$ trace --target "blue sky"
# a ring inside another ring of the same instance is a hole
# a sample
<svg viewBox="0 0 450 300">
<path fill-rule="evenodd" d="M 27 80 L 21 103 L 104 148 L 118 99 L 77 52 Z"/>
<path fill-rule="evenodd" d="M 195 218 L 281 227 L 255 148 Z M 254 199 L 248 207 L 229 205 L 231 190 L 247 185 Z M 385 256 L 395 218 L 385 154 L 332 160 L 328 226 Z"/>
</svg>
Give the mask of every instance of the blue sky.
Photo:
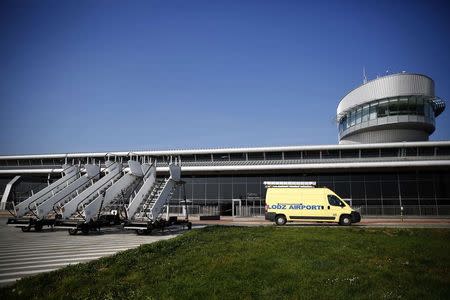
<svg viewBox="0 0 450 300">
<path fill-rule="evenodd" d="M 444 1 L 265 1 L 19 1 L 0 1 L 0 154 L 214 147 L 323 144 L 337 144 L 337 129 L 333 120 L 339 99 L 362 82 L 362 67 L 366 68 L 370 80 L 385 73 L 405 71 L 427 74 L 435 80 L 437 96 L 450 100 L 450 6 Z M 432 140 L 450 140 L 450 108 L 437 119 L 437 130 L 432 136 Z"/>
</svg>

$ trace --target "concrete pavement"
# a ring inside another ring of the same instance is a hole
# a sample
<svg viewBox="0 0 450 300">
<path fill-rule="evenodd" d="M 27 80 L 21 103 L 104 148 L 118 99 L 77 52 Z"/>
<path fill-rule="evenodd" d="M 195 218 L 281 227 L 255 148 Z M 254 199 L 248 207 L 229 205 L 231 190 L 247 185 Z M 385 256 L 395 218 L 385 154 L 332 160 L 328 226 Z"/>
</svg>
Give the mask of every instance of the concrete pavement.
<svg viewBox="0 0 450 300">
<path fill-rule="evenodd" d="M 33 275 L 44 272 L 49 272 L 68 265 L 85 262 L 114 254 L 118 252 L 137 247 L 143 244 L 151 243 L 156 241 L 169 239 L 177 236 L 179 232 L 169 230 L 162 233 L 155 232 L 154 234 L 139 236 L 132 231 L 126 231 L 114 229 L 105 229 L 98 233 L 93 233 L 87 236 L 81 235 L 69 236 L 67 231 L 55 231 L 45 230 L 41 232 L 23 232 L 18 228 L 10 227 L 6 226 L 6 219 L 0 218 L 0 286 L 10 284 L 23 277 Z"/>
</svg>

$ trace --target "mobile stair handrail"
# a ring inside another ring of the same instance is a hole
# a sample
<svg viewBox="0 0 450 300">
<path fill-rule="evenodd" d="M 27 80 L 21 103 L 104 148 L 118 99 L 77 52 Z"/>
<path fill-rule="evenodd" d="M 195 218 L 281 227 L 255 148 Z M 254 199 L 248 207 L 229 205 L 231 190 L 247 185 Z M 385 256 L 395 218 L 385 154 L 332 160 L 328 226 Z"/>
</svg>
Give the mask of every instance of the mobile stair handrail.
<svg viewBox="0 0 450 300">
<path fill-rule="evenodd" d="M 124 225 L 124 229 L 129 230 L 135 230 L 138 235 L 147 234 L 152 232 L 152 230 L 159 228 L 162 230 L 167 227 L 176 225 L 186 227 L 188 230 L 192 228 L 192 224 L 189 220 L 187 214 L 185 220 L 180 220 L 176 217 L 169 217 L 165 220 L 162 216 L 164 208 L 170 200 L 177 186 L 183 185 L 186 183 L 181 180 L 181 168 L 179 165 L 170 163 L 169 166 L 170 177 L 162 180 L 160 179 L 155 180 L 151 189 L 147 188 L 146 191 L 145 196 L 134 199 L 139 205 L 137 209 L 133 206 L 133 214 L 128 214 L 128 220 Z M 133 200 L 131 204 L 136 205 Z"/>
<path fill-rule="evenodd" d="M 28 198 L 32 196 L 46 187 L 47 187 L 51 184 L 48 182 L 43 182 L 38 185 L 31 188 L 25 191 L 19 192 L 15 194 L 20 195 L 30 195 Z M 60 173 L 62 178 L 65 174 L 65 171 L 72 167 L 72 165 L 70 164 L 66 164 L 64 166 L 63 164 L 63 169 Z M 50 177 L 50 174 L 49 175 Z"/>
<path fill-rule="evenodd" d="M 110 184 L 114 180 L 121 175 L 122 168 L 122 164 L 115 162 L 107 161 L 105 171 L 107 174 L 77 196 L 65 204 L 61 209 L 61 218 L 66 219 L 70 218 L 74 213 L 79 212 L 79 206 L 85 203 L 96 193 L 101 193 L 100 190 L 106 185 Z"/>
<path fill-rule="evenodd" d="M 45 218 L 52 210 L 56 213 L 55 209 L 55 205 L 67 201 L 71 197 L 75 197 L 84 190 L 91 184 L 93 184 L 94 180 L 99 178 L 101 172 L 99 166 L 91 164 L 87 164 L 83 167 L 85 168 L 86 174 L 80 177 L 69 185 L 64 189 L 52 197 L 43 202 L 36 207 L 36 213 L 38 218 L 41 219 Z"/>
<path fill-rule="evenodd" d="M 140 206 L 145 202 L 151 192 L 156 180 L 156 167 L 154 163 L 148 167 L 146 174 L 143 178 L 144 182 L 139 190 L 130 202 L 126 210 L 127 212 L 127 217 L 130 221 L 135 215 Z"/>
<path fill-rule="evenodd" d="M 128 165 L 130 169 L 130 172 L 124 175 L 114 183 L 103 193 L 99 195 L 93 200 L 85 206 L 83 213 L 85 221 L 89 222 L 94 221 L 99 217 L 101 209 L 107 206 L 124 193 L 131 188 L 134 183 L 143 176 L 142 168 L 139 162 L 133 160 L 129 160 Z"/>
<path fill-rule="evenodd" d="M 21 217 L 32 210 L 30 204 L 39 204 L 51 197 L 60 191 L 68 185 L 77 179 L 82 174 L 80 174 L 78 166 L 65 166 L 64 171 L 64 176 L 33 195 L 15 206 L 15 213 L 17 218 Z"/>
<path fill-rule="evenodd" d="M 148 214 L 147 214 L 149 219 L 154 222 L 158 219 L 162 212 L 164 207 L 171 198 L 177 183 L 181 181 L 181 167 L 174 164 L 169 165 L 170 177 L 166 180 L 164 185 L 161 191 L 154 195 L 155 200 L 150 203 L 150 207 L 147 208 Z"/>
</svg>

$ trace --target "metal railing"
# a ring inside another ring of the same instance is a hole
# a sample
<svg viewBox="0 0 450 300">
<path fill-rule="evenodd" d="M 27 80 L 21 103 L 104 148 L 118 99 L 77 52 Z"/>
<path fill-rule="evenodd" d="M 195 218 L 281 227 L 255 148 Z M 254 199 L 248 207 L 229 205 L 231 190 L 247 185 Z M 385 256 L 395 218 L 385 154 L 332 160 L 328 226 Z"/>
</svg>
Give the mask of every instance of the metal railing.
<svg viewBox="0 0 450 300">
<path fill-rule="evenodd" d="M 226 166 L 249 165 L 275 165 L 298 164 L 334 163 L 343 163 L 366 162 L 386 162 L 391 161 L 395 162 L 404 161 L 423 161 L 440 159 L 441 160 L 449 160 L 450 156 L 410 156 L 400 157 L 394 156 L 396 157 L 366 157 L 344 158 L 313 158 L 269 160 L 257 160 L 223 161 L 210 161 L 182 162 L 181 165 L 185 167 L 190 166 Z M 157 163 L 157 167 L 163 167 L 166 163 Z"/>
<path fill-rule="evenodd" d="M 362 152 L 362 156 L 356 155 L 352 157 L 318 157 L 312 158 L 305 157 L 277 159 L 258 159 L 238 160 L 215 160 L 181 161 L 181 166 L 212 166 L 245 165 L 269 165 L 292 164 L 323 163 L 336 163 L 359 162 L 375 162 L 398 161 L 416 161 L 439 160 L 450 160 L 450 155 L 440 154 L 405 156 L 401 155 L 385 156 L 365 157 Z M 38 164 L 34 165 L 24 164 L 25 165 L 9 166 L 0 166 L 0 170 L 8 170 L 12 168 L 19 170 L 40 169 L 48 169 L 49 166 L 53 169 L 60 169 L 62 165 L 44 165 Z M 161 161 L 155 164 L 159 167 L 167 166 L 167 162 Z M 101 167 L 105 167 L 103 163 Z"/>
<path fill-rule="evenodd" d="M 219 206 L 215 205 L 187 205 L 187 211 L 190 216 L 211 215 L 223 215 L 224 213 L 220 208 Z M 242 205 L 236 215 L 242 217 L 249 217 L 264 216 L 265 210 L 264 206 L 246 206 Z M 183 216 L 184 214 L 183 205 L 169 205 L 169 214 L 172 215 Z M 228 212 L 231 216 L 231 208 Z"/>
<path fill-rule="evenodd" d="M 432 205 L 403 205 L 403 214 L 400 207 L 401 206 L 384 206 L 353 206 L 354 209 L 360 212 L 362 216 L 401 216 L 402 214 L 406 217 L 411 216 L 450 216 L 450 205 L 440 205 L 436 206 Z M 217 215 L 224 214 L 217 205 L 187 205 L 188 215 Z M 236 211 L 236 216 L 247 217 L 260 216 L 264 216 L 265 212 L 264 206 L 248 206 L 242 205 L 238 211 Z M 169 205 L 169 214 L 182 216 L 184 212 L 183 205 Z M 228 214 L 232 214 L 230 210 Z"/>
</svg>

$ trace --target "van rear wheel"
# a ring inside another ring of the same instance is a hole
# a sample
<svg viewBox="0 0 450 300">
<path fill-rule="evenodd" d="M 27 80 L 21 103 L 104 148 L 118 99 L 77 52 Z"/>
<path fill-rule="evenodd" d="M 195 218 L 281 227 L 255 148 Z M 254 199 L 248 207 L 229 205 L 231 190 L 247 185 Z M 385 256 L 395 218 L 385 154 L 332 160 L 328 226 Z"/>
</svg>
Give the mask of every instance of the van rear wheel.
<svg viewBox="0 0 450 300">
<path fill-rule="evenodd" d="M 278 215 L 275 217 L 275 221 L 276 225 L 277 225 L 281 226 L 286 224 L 287 220 L 285 216 L 283 215 Z"/>
<path fill-rule="evenodd" d="M 340 219 L 339 224 L 343 226 L 350 226 L 351 224 L 351 217 L 348 215 L 344 215 L 340 217 Z"/>
</svg>

